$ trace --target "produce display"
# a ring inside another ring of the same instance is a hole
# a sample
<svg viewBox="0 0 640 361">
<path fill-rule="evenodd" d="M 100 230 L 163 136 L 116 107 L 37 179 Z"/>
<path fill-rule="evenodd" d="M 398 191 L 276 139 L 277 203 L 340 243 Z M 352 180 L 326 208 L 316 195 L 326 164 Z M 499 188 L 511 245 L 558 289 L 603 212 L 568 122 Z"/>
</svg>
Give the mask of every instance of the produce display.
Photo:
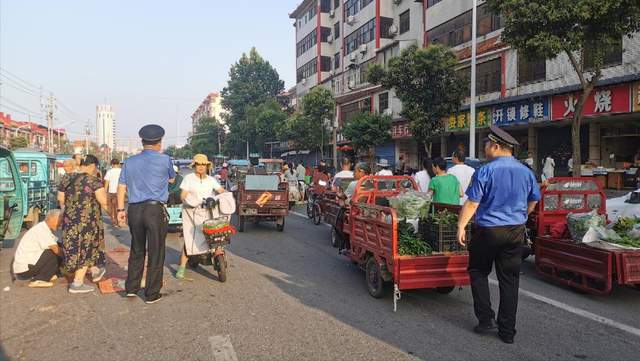
<svg viewBox="0 0 640 361">
<path fill-rule="evenodd" d="M 612 229 L 617 235 L 617 237 L 608 238 L 606 241 L 623 246 L 636 248 L 640 248 L 640 217 L 622 217 L 624 218 L 619 218 L 617 222 L 613 225 Z"/>
<path fill-rule="evenodd" d="M 592 227 L 602 227 L 606 224 L 606 220 L 604 216 L 600 215 L 594 210 L 594 211 L 587 213 L 569 213 L 567 216 L 567 225 L 570 233 L 573 240 L 577 242 L 581 242 L 585 234 Z"/>
<path fill-rule="evenodd" d="M 439 225 L 454 227 L 452 228 L 456 229 L 458 221 L 458 215 L 448 210 L 443 210 L 443 211 L 432 213 L 425 219 Z"/>
<path fill-rule="evenodd" d="M 226 217 L 216 218 L 217 219 L 208 220 L 203 223 L 203 232 L 205 235 L 218 236 L 228 235 L 235 234 L 235 230 Z"/>
<path fill-rule="evenodd" d="M 404 221 L 398 222 L 398 252 L 401 256 L 410 255 L 427 255 L 432 253 L 433 251 L 430 245 L 418 235 L 415 232 L 414 226 Z"/>
<path fill-rule="evenodd" d="M 464 247 L 459 244 L 457 240 L 457 234 L 458 214 L 446 209 L 434 212 L 427 217 L 420 221 L 420 231 L 424 240 L 429 243 L 434 251 L 441 252 L 457 252 L 464 251 Z M 470 241 L 471 237 L 471 227 L 469 223 L 466 228 L 467 240 Z"/>
<path fill-rule="evenodd" d="M 396 196 L 388 198 L 391 208 L 395 209 L 399 218 L 406 219 L 413 219 L 424 218 L 428 213 L 431 202 L 431 197 L 427 194 L 418 192 L 414 190 L 409 190 Z"/>
</svg>

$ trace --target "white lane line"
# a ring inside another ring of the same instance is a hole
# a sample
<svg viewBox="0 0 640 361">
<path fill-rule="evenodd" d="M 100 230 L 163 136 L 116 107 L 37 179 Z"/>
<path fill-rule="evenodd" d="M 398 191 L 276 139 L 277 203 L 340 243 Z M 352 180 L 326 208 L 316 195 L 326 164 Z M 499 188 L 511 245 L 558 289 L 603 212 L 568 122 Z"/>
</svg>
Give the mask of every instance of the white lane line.
<svg viewBox="0 0 640 361">
<path fill-rule="evenodd" d="M 222 336 L 222 335 L 208 337 L 210 341 L 212 351 L 213 361 L 238 361 L 237 356 L 230 339 L 229 335 Z"/>
<path fill-rule="evenodd" d="M 309 217 L 305 214 L 304 214 L 294 211 L 289 211 L 289 213 L 297 216 L 303 218 L 307 219 Z M 321 223 L 321 224 L 331 228 L 332 226 L 328 224 L 324 223 Z"/>
<path fill-rule="evenodd" d="M 558 308 L 568 312 L 588 319 L 629 333 L 638 337 L 640 337 L 640 329 L 621 323 L 599 315 L 590 312 L 549 298 L 520 288 L 519 292 L 524 295 L 531 298 Z M 494 285 L 499 285 L 498 281 L 490 278 L 488 282 Z"/>
</svg>

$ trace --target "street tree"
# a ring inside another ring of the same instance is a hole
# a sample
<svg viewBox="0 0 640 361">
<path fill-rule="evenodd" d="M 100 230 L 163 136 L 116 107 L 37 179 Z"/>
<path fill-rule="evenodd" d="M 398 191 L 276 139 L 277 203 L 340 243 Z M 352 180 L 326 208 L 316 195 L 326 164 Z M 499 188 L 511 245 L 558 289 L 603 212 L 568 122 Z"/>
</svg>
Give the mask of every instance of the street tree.
<svg viewBox="0 0 640 361">
<path fill-rule="evenodd" d="M 29 143 L 26 137 L 14 137 L 10 139 L 9 144 L 12 150 L 13 149 L 24 148 L 28 147 Z"/>
<path fill-rule="evenodd" d="M 584 106 L 593 89 L 601 78 L 605 58 L 612 50 L 621 48 L 621 41 L 624 36 L 628 37 L 640 30 L 640 1 L 634 0 L 487 0 L 492 11 L 504 14 L 505 24 L 502 39 L 527 57 L 534 58 L 552 59 L 561 54 L 567 57 L 579 79 L 581 94 L 575 101 L 572 97 L 568 100 L 574 108 L 572 119 L 572 156 L 577 165 L 574 169 L 574 176 L 581 176 L 580 130 Z"/>
<path fill-rule="evenodd" d="M 370 161 L 373 159 L 373 151 L 375 147 L 383 144 L 390 139 L 391 121 L 391 117 L 383 115 L 364 112 L 355 115 L 343 125 L 342 131 L 345 138 L 349 140 L 356 154 L 366 154 Z"/>
<path fill-rule="evenodd" d="M 414 137 L 422 140 L 428 156 L 431 156 L 429 139 L 443 132 L 444 128 L 443 119 L 458 110 L 468 90 L 468 85 L 464 78 L 456 72 L 458 61 L 452 51 L 440 45 L 432 44 L 425 48 L 419 48 L 414 45 L 407 48 L 397 57 L 391 59 L 386 70 L 381 64 L 372 65 L 367 72 L 367 76 L 370 82 L 381 85 L 387 89 L 393 89 L 398 97 L 402 102 L 402 115 L 409 120 L 411 131 Z"/>
<path fill-rule="evenodd" d="M 323 155 L 323 146 L 329 138 L 328 128 L 333 121 L 335 108 L 335 101 L 331 91 L 321 86 L 317 86 L 304 95 L 301 101 L 301 109 L 303 117 L 298 119 L 304 127 L 302 130 L 302 139 L 305 139 L 305 143 L 309 149 L 318 148 Z"/>
<path fill-rule="evenodd" d="M 224 141 L 224 130 L 222 125 L 215 117 L 207 117 L 199 120 L 197 125 L 194 130 L 194 134 L 189 139 L 189 145 L 193 154 L 205 154 L 209 159 L 213 159 L 220 151 L 219 145 Z"/>
<path fill-rule="evenodd" d="M 227 85 L 222 91 L 222 105 L 227 111 L 225 121 L 229 127 L 230 133 L 225 146 L 227 150 L 235 155 L 245 154 L 245 144 L 255 142 L 251 135 L 252 130 L 246 122 L 247 110 L 272 99 L 276 101 L 284 89 L 284 84 L 275 68 L 260 56 L 256 49 L 252 48 L 249 54 L 243 54 L 239 60 L 232 66 L 229 72 L 229 80 Z"/>
<path fill-rule="evenodd" d="M 282 127 L 287 118 L 287 114 L 283 109 L 281 104 L 274 99 L 267 99 L 264 103 L 254 106 L 248 107 L 245 119 L 241 122 L 242 131 L 249 139 L 253 139 L 252 146 L 253 150 L 262 154 L 265 150 L 265 142 L 274 141 L 277 139 L 277 129 Z"/>
<path fill-rule="evenodd" d="M 295 150 L 301 150 L 314 149 L 315 147 L 319 147 L 320 141 L 319 137 L 310 129 L 314 128 L 315 123 L 307 116 L 300 112 L 296 112 L 291 115 L 277 131 L 278 138 L 282 140 L 288 140 L 292 145 Z"/>
</svg>

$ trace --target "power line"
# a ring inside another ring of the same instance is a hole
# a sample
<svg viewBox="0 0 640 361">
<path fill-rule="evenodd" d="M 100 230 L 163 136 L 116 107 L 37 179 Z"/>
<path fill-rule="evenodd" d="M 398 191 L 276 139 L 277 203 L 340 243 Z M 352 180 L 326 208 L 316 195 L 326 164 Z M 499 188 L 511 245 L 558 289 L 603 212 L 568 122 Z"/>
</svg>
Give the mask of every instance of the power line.
<svg viewBox="0 0 640 361">
<path fill-rule="evenodd" d="M 0 67 L 0 71 L 6 73 L 5 77 L 10 76 L 25 84 L 27 88 L 32 88 L 36 90 L 39 90 L 43 88 L 40 86 L 35 85 L 32 83 L 24 79 L 9 71 L 4 68 Z M 48 89 L 44 89 L 42 90 L 46 90 Z"/>
<path fill-rule="evenodd" d="M 0 84 L 9 86 L 10 87 L 22 92 L 33 96 L 38 97 L 39 95 L 34 92 L 20 83 L 13 80 L 5 75 L 1 73 L 0 72 L 0 76 L 5 78 L 5 82 L 0 80 Z"/>
<path fill-rule="evenodd" d="M 39 113 L 32 110 L 26 107 L 3 96 L 0 98 L 1 99 L 5 101 L 12 105 L 30 113 L 31 114 L 40 116 L 39 115 Z"/>
</svg>

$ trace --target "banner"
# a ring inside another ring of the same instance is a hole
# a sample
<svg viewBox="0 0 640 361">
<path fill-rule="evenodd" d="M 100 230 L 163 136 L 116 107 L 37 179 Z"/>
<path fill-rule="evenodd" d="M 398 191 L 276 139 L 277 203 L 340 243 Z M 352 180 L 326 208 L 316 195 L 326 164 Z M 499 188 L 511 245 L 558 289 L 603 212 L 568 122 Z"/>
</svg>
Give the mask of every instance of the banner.
<svg viewBox="0 0 640 361">
<path fill-rule="evenodd" d="M 630 88 L 629 84 L 621 84 L 612 86 L 595 88 L 588 97 L 585 103 L 582 114 L 586 117 L 618 113 L 626 113 L 631 111 L 630 97 Z M 554 96 L 552 99 L 552 120 L 572 119 L 580 93 L 576 92 Z"/>
</svg>

